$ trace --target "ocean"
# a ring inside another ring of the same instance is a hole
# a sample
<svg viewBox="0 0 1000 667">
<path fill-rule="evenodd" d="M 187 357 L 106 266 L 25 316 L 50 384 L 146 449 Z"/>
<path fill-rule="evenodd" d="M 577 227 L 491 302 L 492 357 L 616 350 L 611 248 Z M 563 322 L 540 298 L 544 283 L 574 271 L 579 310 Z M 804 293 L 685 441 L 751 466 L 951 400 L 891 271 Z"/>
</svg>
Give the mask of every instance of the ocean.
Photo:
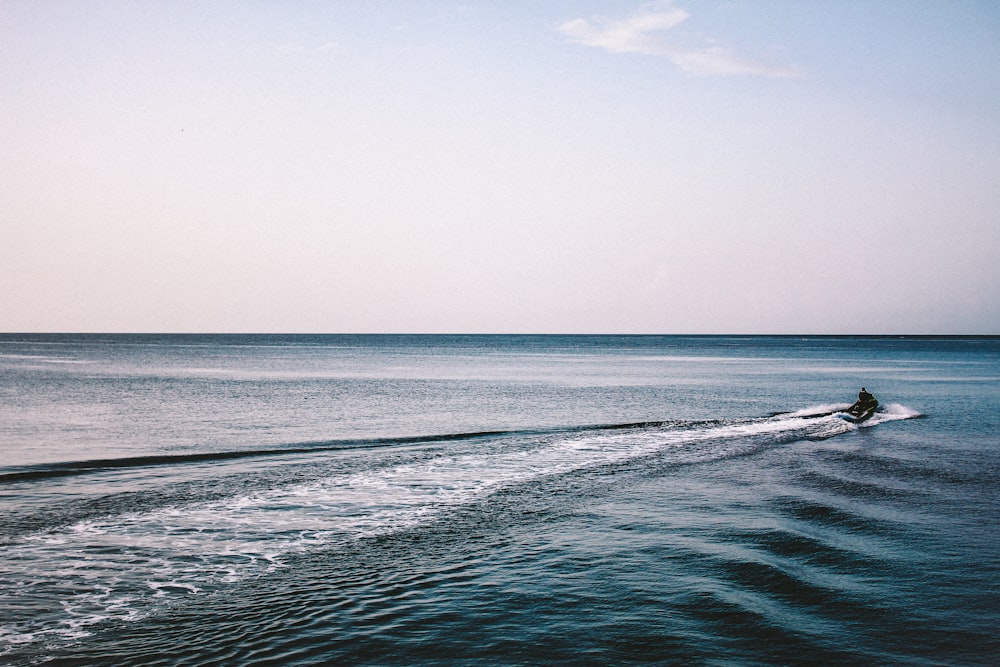
<svg viewBox="0 0 1000 667">
<path fill-rule="evenodd" d="M 197 335 L 0 334 L 0 665 L 990 665 L 1000 653 L 1000 337 Z M 840 415 L 863 385 L 882 402 L 881 412 L 860 425 Z"/>
</svg>

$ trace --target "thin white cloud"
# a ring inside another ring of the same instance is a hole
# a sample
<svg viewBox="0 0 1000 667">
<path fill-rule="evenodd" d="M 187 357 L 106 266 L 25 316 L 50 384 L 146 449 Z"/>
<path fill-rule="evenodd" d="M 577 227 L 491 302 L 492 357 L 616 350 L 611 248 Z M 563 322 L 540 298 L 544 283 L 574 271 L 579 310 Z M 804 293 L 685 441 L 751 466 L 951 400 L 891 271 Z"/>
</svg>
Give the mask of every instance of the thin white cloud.
<svg viewBox="0 0 1000 667">
<path fill-rule="evenodd" d="M 676 26 L 690 17 L 687 11 L 674 7 L 671 1 L 658 1 L 645 4 L 623 19 L 611 19 L 603 17 L 579 18 L 562 24 L 558 28 L 573 41 L 584 45 L 602 48 L 613 53 L 640 53 L 650 55 L 664 55 L 664 43 L 660 33 Z"/>
<path fill-rule="evenodd" d="M 634 53 L 666 57 L 684 72 L 700 75 L 755 75 L 779 77 L 793 76 L 798 72 L 792 67 L 773 67 L 731 54 L 727 49 L 717 46 L 694 47 L 680 44 L 680 40 L 671 39 L 670 31 L 690 17 L 688 12 L 674 5 L 673 0 L 656 0 L 642 5 L 626 17 L 618 19 L 603 17 L 580 18 L 568 21 L 557 27 L 573 42 L 602 49 L 612 53 Z"/>
</svg>

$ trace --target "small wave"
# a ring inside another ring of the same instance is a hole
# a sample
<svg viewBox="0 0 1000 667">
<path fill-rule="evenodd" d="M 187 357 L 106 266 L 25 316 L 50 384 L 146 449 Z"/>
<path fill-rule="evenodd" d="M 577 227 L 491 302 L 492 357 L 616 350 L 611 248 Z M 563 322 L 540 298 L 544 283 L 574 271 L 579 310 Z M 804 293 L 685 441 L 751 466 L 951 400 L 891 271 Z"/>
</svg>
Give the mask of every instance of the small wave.
<svg viewBox="0 0 1000 667">
<path fill-rule="evenodd" d="M 883 414 L 888 415 L 894 419 L 906 419 L 917 418 L 927 416 L 920 412 L 900 404 L 888 404 L 883 407 Z"/>
<path fill-rule="evenodd" d="M 11 353 L 0 353 L 0 359 L 24 360 L 28 361 L 55 364 L 90 364 L 97 363 L 92 360 L 76 359 L 46 355 Z"/>
<path fill-rule="evenodd" d="M 920 412 L 899 404 L 884 404 L 868 419 L 863 422 L 853 425 L 859 428 L 870 428 L 877 425 L 889 422 L 917 418 L 926 416 Z"/>
<path fill-rule="evenodd" d="M 182 454 L 163 454 L 134 457 L 58 462 L 19 467 L 0 473 L 0 484 L 76 475 L 126 468 L 138 468 L 268 457 L 342 450 L 465 440 L 517 434 L 513 431 L 483 431 L 477 432 L 385 438 L 335 440 L 304 443 L 294 443 L 281 447 L 264 449 L 236 450 Z M 531 434 L 525 430 L 522 434 Z"/>
<path fill-rule="evenodd" d="M 830 404 L 820 404 L 804 408 L 791 412 L 783 412 L 775 413 L 773 416 L 796 417 L 803 418 L 827 416 L 847 409 L 851 405 L 847 403 L 832 403 Z"/>
</svg>

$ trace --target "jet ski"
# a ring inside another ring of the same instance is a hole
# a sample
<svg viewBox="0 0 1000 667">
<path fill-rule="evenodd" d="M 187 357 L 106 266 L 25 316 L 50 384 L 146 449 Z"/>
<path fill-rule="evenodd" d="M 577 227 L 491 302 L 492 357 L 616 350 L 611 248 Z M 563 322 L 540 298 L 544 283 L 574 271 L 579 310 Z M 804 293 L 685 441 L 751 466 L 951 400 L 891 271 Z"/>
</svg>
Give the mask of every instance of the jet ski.
<svg viewBox="0 0 1000 667">
<path fill-rule="evenodd" d="M 856 423 L 864 422 L 872 416 L 879 406 L 877 399 L 862 388 L 858 401 L 848 408 L 844 414 L 847 419 Z"/>
<path fill-rule="evenodd" d="M 878 401 L 873 401 L 873 402 L 859 406 L 855 406 L 848 410 L 846 414 L 851 421 L 858 423 L 865 421 L 873 415 L 879 406 Z"/>
</svg>

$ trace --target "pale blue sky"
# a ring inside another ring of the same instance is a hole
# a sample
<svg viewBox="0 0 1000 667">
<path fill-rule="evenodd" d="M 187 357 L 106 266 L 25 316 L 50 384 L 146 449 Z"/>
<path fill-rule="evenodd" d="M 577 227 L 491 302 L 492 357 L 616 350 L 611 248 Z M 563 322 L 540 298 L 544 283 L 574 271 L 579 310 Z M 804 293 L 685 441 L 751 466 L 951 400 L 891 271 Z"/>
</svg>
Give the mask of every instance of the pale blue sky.
<svg viewBox="0 0 1000 667">
<path fill-rule="evenodd" d="M 4 0 L 0 16 L 0 331 L 828 333 L 1000 333 L 1000 6 L 993 2 L 829 2 L 698 0 L 667 2 L 45 2 Z"/>
</svg>

